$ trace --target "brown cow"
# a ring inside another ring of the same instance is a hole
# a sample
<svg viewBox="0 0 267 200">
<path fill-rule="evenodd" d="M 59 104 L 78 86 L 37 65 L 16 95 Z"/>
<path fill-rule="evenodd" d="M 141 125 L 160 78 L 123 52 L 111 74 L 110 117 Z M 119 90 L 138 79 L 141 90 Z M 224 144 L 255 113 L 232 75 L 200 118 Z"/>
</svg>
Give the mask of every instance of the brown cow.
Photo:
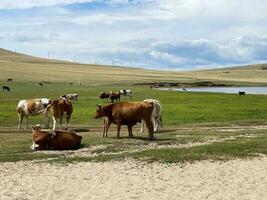
<svg viewBox="0 0 267 200">
<path fill-rule="evenodd" d="M 33 126 L 32 131 L 33 129 L 33 143 L 31 147 L 32 150 L 46 150 L 50 149 L 59 150 L 69 150 L 74 149 L 80 146 L 81 142 L 82 136 L 75 134 L 75 132 L 67 130 L 57 131 L 53 131 L 53 133 L 51 133 L 47 131 L 42 131 L 40 125 L 35 125 L 37 126 Z"/>
<path fill-rule="evenodd" d="M 151 116 L 153 109 L 153 104 L 148 102 L 118 102 L 120 103 L 116 103 L 105 106 L 98 105 L 98 109 L 96 111 L 94 118 L 98 118 L 105 117 L 104 120 L 104 124 L 103 137 L 107 137 L 107 132 L 111 123 L 113 123 L 117 125 L 117 138 L 119 138 L 120 131 L 121 125 L 127 125 L 128 129 L 129 137 L 133 137 L 132 130 L 132 126 L 139 122 L 140 124 L 141 120 L 145 121 L 149 132 L 149 136 L 148 136 L 150 140 L 154 139 L 153 132 L 153 126 L 151 118 Z"/>
<path fill-rule="evenodd" d="M 64 98 L 61 99 L 54 100 L 49 106 L 48 104 L 47 108 L 42 112 L 47 112 L 48 109 L 52 106 L 53 121 L 53 130 L 57 129 L 56 128 L 56 119 L 59 118 L 60 120 L 60 129 L 62 129 L 62 121 L 64 116 L 66 116 L 66 120 L 67 120 L 66 124 L 66 128 L 68 128 L 68 124 L 72 113 L 73 111 L 72 102 Z"/>
</svg>

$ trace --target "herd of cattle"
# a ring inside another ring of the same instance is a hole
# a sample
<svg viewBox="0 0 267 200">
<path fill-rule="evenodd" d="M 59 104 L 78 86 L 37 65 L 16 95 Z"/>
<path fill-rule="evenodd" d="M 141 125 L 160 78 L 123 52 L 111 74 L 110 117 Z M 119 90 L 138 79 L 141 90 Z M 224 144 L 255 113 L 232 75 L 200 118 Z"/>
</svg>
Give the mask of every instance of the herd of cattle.
<svg viewBox="0 0 267 200">
<path fill-rule="evenodd" d="M 33 127 L 33 145 L 31 146 L 32 150 L 57 149 L 73 149 L 80 145 L 81 140 L 81 136 L 79 136 L 72 131 L 67 129 L 73 110 L 72 102 L 75 101 L 78 103 L 78 93 L 74 93 L 70 94 L 61 95 L 59 99 L 53 100 L 47 98 L 24 100 L 19 100 L 17 107 L 17 112 L 19 119 L 19 123 L 18 128 L 21 129 L 23 119 L 26 119 L 26 124 L 25 129 L 28 129 L 28 120 L 29 116 L 37 116 L 43 114 L 45 117 L 45 129 L 49 129 L 49 121 L 50 123 L 49 113 L 51 110 L 53 122 L 53 131 L 41 130 L 40 124 Z M 104 92 L 100 93 L 99 98 L 102 99 L 106 98 L 111 100 L 112 103 L 104 106 L 98 105 L 94 118 L 104 118 L 103 137 L 107 137 L 108 130 L 111 124 L 113 123 L 117 125 L 117 136 L 119 139 L 121 126 L 127 125 L 129 137 L 133 137 L 132 128 L 136 123 L 141 123 L 141 128 L 140 132 L 143 132 L 144 128 L 144 124 L 146 124 L 148 131 L 148 137 L 150 140 L 154 139 L 154 132 L 158 130 L 159 126 L 162 127 L 162 107 L 160 101 L 153 99 L 146 99 L 140 102 L 118 102 L 121 95 L 132 97 L 132 90 L 121 90 L 117 93 L 111 92 L 108 93 Z M 63 131 L 62 123 L 64 116 L 66 119 L 66 129 Z M 59 121 L 60 130 L 56 130 L 56 126 Z M 113 103 L 115 99 L 117 103 Z"/>
</svg>

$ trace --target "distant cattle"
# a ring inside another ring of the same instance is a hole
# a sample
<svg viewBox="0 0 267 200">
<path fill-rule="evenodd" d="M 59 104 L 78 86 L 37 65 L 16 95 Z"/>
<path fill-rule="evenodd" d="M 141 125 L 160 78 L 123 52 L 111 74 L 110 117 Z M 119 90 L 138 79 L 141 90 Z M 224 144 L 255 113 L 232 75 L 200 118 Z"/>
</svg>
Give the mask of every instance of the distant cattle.
<svg viewBox="0 0 267 200">
<path fill-rule="evenodd" d="M 120 95 L 125 96 L 127 96 L 131 98 L 132 96 L 132 91 L 128 89 L 123 89 L 119 91 Z"/>
<path fill-rule="evenodd" d="M 144 102 L 152 103 L 153 105 L 153 111 L 151 116 L 153 124 L 154 130 L 154 132 L 158 131 L 158 129 L 159 125 L 162 129 L 163 125 L 162 116 L 162 107 L 161 103 L 157 100 L 153 99 L 145 99 Z M 140 132 L 143 133 L 144 126 L 143 119 L 141 123 L 141 128 Z"/>
<path fill-rule="evenodd" d="M 8 78 L 7 81 L 8 82 L 12 82 L 14 80 L 12 78 Z"/>
<path fill-rule="evenodd" d="M 78 104 L 78 94 L 76 93 L 72 93 L 68 94 L 65 94 L 59 97 L 62 98 L 66 98 L 67 100 L 76 101 Z"/>
<path fill-rule="evenodd" d="M 31 147 L 32 150 L 71 150 L 79 147 L 81 143 L 82 136 L 75 134 L 75 132 L 68 130 L 55 131 L 51 132 L 41 130 L 41 127 L 38 125 L 34 126 L 33 125 L 32 131 L 33 129 L 33 143 Z"/>
<path fill-rule="evenodd" d="M 118 92 L 119 93 L 115 93 L 111 91 L 110 94 L 109 98 L 113 104 L 115 99 L 117 101 L 115 102 L 120 101 L 120 93 Z"/>
<path fill-rule="evenodd" d="M 53 130 L 57 129 L 56 128 L 57 119 L 61 120 L 60 121 L 60 129 L 62 129 L 62 125 L 63 117 L 66 117 L 66 128 L 68 128 L 68 124 L 71 117 L 71 115 L 73 111 L 72 102 L 64 98 L 61 99 L 60 99 L 52 101 L 52 103 L 48 105 L 44 112 L 48 112 L 46 111 L 51 107 L 53 117 L 52 115 L 53 121 Z"/>
<path fill-rule="evenodd" d="M 187 91 L 187 89 L 186 88 L 182 88 L 183 91 Z"/>
<path fill-rule="evenodd" d="M 3 87 L 3 92 L 6 91 L 10 92 L 11 91 L 9 87 L 7 86 L 3 86 L 2 89 Z"/>
<path fill-rule="evenodd" d="M 47 111 L 45 112 L 42 111 L 47 108 L 49 104 L 51 104 L 52 101 L 49 99 L 45 98 L 41 98 L 42 99 L 19 100 L 17 107 L 17 113 L 19 118 L 19 122 L 18 129 L 21 129 L 22 122 L 24 117 L 26 118 L 26 125 L 25 129 L 29 128 L 28 127 L 28 117 L 31 116 L 36 116 L 42 114 L 44 114 L 46 119 L 45 126 L 45 128 L 49 128 L 49 116 Z"/>
<path fill-rule="evenodd" d="M 154 138 L 153 133 L 153 125 L 151 120 L 151 116 L 153 111 L 153 105 L 152 103 L 144 102 L 118 102 L 120 103 L 115 103 L 105 106 L 98 105 L 94 118 L 99 118 L 104 117 L 104 124 L 103 137 L 107 137 L 107 134 L 110 124 L 113 123 L 117 125 L 117 138 L 119 138 L 120 133 L 121 125 L 127 125 L 128 129 L 129 137 L 133 137 L 132 128 L 136 123 L 140 123 L 142 119 L 143 120 L 145 121 L 148 129 L 149 134 L 148 138 L 151 140 Z"/>
<path fill-rule="evenodd" d="M 108 99 L 110 97 L 110 93 L 105 92 L 101 92 L 99 96 L 99 97 L 101 100 L 104 99 Z"/>
<path fill-rule="evenodd" d="M 239 96 L 245 96 L 245 91 L 240 91 L 238 92 Z"/>
<path fill-rule="evenodd" d="M 44 84 L 40 82 L 37 84 L 42 87 L 44 86 Z"/>
</svg>

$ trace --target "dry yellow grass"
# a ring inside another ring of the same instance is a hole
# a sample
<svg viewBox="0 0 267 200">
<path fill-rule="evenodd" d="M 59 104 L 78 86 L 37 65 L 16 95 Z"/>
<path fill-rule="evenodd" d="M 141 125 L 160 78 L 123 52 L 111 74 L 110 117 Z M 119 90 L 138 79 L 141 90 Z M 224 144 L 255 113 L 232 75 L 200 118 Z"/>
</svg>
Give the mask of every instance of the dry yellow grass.
<svg viewBox="0 0 267 200">
<path fill-rule="evenodd" d="M 233 82 L 237 83 L 244 82 L 248 84 L 267 84 L 267 70 L 261 69 L 267 65 L 259 65 L 244 67 L 224 69 L 207 70 L 184 72 L 163 71 L 155 70 L 147 70 L 139 68 L 112 66 L 98 65 L 82 64 L 56 60 L 39 58 L 0 49 L 0 71 L 1 69 L 0 79 L 5 82 L 7 78 L 12 78 L 17 81 L 25 81 L 38 82 L 40 81 L 78 83 L 80 82 L 88 84 L 123 83 L 127 83 L 131 84 L 134 83 L 157 82 L 191 82 L 207 80 L 218 82 Z"/>
</svg>

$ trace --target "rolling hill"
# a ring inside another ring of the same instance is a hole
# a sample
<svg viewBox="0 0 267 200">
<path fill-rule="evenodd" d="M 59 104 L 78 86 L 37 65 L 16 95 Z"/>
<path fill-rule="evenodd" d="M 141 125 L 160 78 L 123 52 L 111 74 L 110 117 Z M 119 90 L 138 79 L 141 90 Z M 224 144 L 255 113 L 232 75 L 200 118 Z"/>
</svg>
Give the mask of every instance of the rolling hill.
<svg viewBox="0 0 267 200">
<path fill-rule="evenodd" d="M 18 82 L 22 82 L 26 81 L 33 82 L 39 82 L 43 81 L 50 82 L 57 82 L 76 83 L 80 82 L 88 84 L 101 84 L 116 83 L 131 84 L 142 83 L 165 82 L 190 82 L 209 81 L 221 83 L 228 83 L 238 85 L 267 85 L 267 64 L 253 65 L 238 67 L 203 70 L 183 72 L 173 71 L 145 70 L 147 69 L 126 67 L 101 65 L 83 64 L 52 59 L 39 58 L 28 55 L 17 53 L 3 49 L 0 49 L 0 68 L 1 72 L 0 77 L 1 82 L 5 82 L 8 78 L 12 78 Z"/>
</svg>

